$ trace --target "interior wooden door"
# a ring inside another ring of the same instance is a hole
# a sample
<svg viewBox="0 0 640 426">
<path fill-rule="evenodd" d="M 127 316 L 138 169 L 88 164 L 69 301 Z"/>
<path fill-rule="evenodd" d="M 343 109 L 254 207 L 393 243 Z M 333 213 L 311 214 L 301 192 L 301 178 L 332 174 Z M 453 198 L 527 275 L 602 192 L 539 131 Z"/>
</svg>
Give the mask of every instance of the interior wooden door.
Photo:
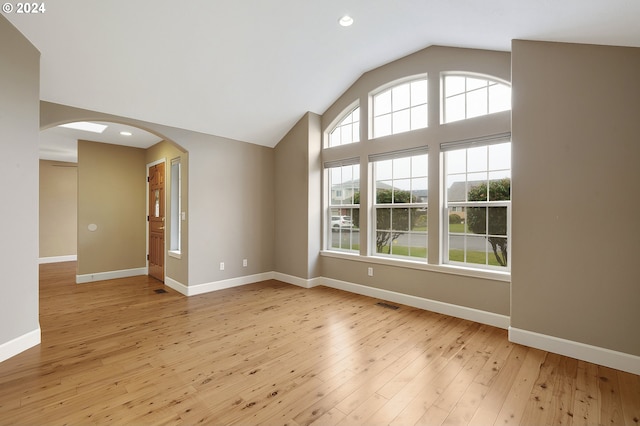
<svg viewBox="0 0 640 426">
<path fill-rule="evenodd" d="M 164 282 L 165 222 L 165 167 L 164 163 L 160 163 L 149 168 L 149 176 L 148 180 L 149 192 L 149 205 L 148 228 L 149 241 L 148 242 L 149 251 L 148 258 L 148 271 L 149 275 L 159 280 Z"/>
</svg>

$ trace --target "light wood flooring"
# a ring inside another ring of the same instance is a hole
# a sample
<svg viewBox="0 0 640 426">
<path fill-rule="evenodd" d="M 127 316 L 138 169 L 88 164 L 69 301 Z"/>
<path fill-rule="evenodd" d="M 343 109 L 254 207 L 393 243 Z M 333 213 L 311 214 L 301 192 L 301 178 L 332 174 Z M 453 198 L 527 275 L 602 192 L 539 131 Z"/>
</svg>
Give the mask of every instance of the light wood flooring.
<svg viewBox="0 0 640 426">
<path fill-rule="evenodd" d="M 504 330 L 404 306 L 394 310 L 377 304 L 378 300 L 323 287 L 304 289 L 273 280 L 187 298 L 146 276 L 79 285 L 74 284 L 75 262 L 41 265 L 40 313 L 43 343 L 0 364 L 0 425 L 94 424 L 157 424 L 382 425 L 390 424 L 505 425 L 639 425 L 640 413 L 640 376 L 509 343 Z"/>
</svg>

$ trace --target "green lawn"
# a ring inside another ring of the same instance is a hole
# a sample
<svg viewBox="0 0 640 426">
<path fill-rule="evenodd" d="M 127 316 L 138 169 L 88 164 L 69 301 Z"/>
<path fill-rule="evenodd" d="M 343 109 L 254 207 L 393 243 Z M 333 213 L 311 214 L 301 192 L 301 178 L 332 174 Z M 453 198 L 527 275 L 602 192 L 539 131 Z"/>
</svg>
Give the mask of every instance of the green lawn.
<svg viewBox="0 0 640 426">
<path fill-rule="evenodd" d="M 467 263 L 481 264 L 485 264 L 485 253 L 478 251 L 467 251 Z M 453 261 L 464 262 L 464 254 L 463 250 L 451 249 L 453 250 L 449 250 L 449 260 Z M 488 264 L 495 266 L 501 266 L 496 259 L 494 254 L 490 251 L 488 260 L 489 260 Z"/>
</svg>

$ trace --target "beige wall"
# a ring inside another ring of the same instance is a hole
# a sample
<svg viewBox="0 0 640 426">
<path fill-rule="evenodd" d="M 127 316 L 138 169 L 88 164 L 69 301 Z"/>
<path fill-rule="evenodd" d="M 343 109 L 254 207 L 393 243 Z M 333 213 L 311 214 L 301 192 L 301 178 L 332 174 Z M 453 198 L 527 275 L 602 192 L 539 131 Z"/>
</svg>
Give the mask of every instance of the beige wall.
<svg viewBox="0 0 640 426">
<path fill-rule="evenodd" d="M 44 160 L 40 160 L 39 190 L 39 254 L 40 258 L 77 255 L 77 164 L 73 163 Z"/>
<path fill-rule="evenodd" d="M 0 269 L 3 275 L 0 284 L 0 361 L 40 342 L 38 286 L 38 143 L 39 93 L 39 69 L 40 53 L 0 14 L 0 148 L 5 154 L 0 172 L 0 193 L 2 197 L 0 204 L 0 233 L 2 240 L 0 247 Z"/>
<path fill-rule="evenodd" d="M 87 275 L 103 272 L 119 271 L 146 267 L 146 190 L 145 153 L 143 149 L 78 140 L 78 275 Z M 91 224 L 97 225 L 97 230 L 92 232 L 87 228 Z"/>
<path fill-rule="evenodd" d="M 637 328 L 640 323 L 640 280 L 636 266 L 640 232 L 635 223 L 640 207 L 638 184 L 640 180 L 640 49 L 540 42 L 513 41 L 513 214 L 512 327 L 640 356 L 640 340 Z"/>
<path fill-rule="evenodd" d="M 307 112 L 279 143 L 275 148 L 275 233 L 276 237 L 274 242 L 275 268 L 277 272 L 300 278 L 307 279 L 319 276 L 319 256 L 321 237 L 321 198 L 317 190 L 321 184 L 320 153 L 321 136 L 320 127 L 320 117 Z"/>
<path fill-rule="evenodd" d="M 347 107 L 359 100 L 361 120 L 366 124 L 361 126 L 361 143 L 347 145 L 323 151 L 322 162 L 360 157 L 361 182 L 369 182 L 368 156 L 376 153 L 427 146 L 429 151 L 429 176 L 438 176 L 440 172 L 440 143 L 487 135 L 497 134 L 510 131 L 510 114 L 505 112 L 440 126 L 440 73 L 447 71 L 474 72 L 490 75 L 509 82 L 511 78 L 510 53 L 434 46 L 430 47 L 366 73 L 351 86 L 322 116 L 322 129 L 327 132 Z M 357 262 L 323 255 L 321 275 L 328 278 L 470 308 L 506 316 L 510 315 L 510 290 L 508 282 L 391 265 L 366 256 L 366 237 L 370 228 L 367 215 L 361 215 L 360 225 L 361 245 L 361 256 Z M 396 80 L 427 73 L 428 79 L 429 127 L 369 142 L 368 128 L 365 117 L 369 115 L 369 96 L 372 91 Z M 440 229 L 440 218 L 438 212 L 440 192 L 437 179 L 429 179 L 429 229 Z M 429 264 L 438 264 L 440 258 L 438 233 L 432 231 L 429 235 Z M 367 205 L 368 194 L 365 190 L 361 194 L 361 205 Z M 310 197 L 321 197 L 321 188 L 317 185 Z M 374 277 L 367 276 L 368 266 L 374 268 Z"/>
<path fill-rule="evenodd" d="M 188 159 L 188 154 L 176 145 L 166 141 L 161 141 L 146 150 L 146 163 L 149 164 L 161 160 L 165 160 L 165 172 L 166 176 L 165 195 L 166 204 L 165 215 L 165 226 L 166 230 L 165 235 L 165 244 L 166 248 L 165 252 L 169 249 L 171 230 L 172 219 L 173 220 L 170 207 L 170 202 L 172 194 L 171 187 L 171 161 L 176 158 L 180 158 L 181 166 L 181 209 L 188 217 L 188 172 L 189 168 Z M 181 283 L 188 283 L 188 223 L 185 219 L 181 224 L 181 251 L 180 258 L 169 256 L 165 256 L 165 275 L 168 277 Z"/>
</svg>

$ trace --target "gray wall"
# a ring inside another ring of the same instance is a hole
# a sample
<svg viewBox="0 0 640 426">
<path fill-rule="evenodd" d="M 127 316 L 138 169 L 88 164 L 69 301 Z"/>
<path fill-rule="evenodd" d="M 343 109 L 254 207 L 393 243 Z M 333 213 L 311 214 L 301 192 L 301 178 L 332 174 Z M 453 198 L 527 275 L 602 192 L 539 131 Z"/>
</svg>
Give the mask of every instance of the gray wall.
<svg viewBox="0 0 640 426">
<path fill-rule="evenodd" d="M 320 159 L 321 143 L 320 116 L 307 112 L 279 143 L 275 148 L 275 239 L 274 243 L 275 263 L 275 271 L 295 277 L 307 279 L 319 276 L 319 254 L 321 246 L 321 199 L 318 189 L 321 184 L 321 166 Z"/>
<path fill-rule="evenodd" d="M 78 233 L 77 274 L 81 275 L 141 268 L 146 268 L 146 188 L 145 149 L 79 140 L 78 145 Z M 98 226 L 94 232 L 88 229 L 90 223 Z"/>
<path fill-rule="evenodd" d="M 44 160 L 40 160 L 39 193 L 39 254 L 41 258 L 77 255 L 77 213 L 78 209 L 77 196 L 77 163 Z"/>
<path fill-rule="evenodd" d="M 0 192 L 2 199 L 0 206 L 0 233 L 2 240 L 0 247 L 0 267 L 2 274 L 0 286 L 0 361 L 6 353 L 1 345 L 39 329 L 38 306 L 38 188 L 39 158 L 38 150 L 39 86 L 39 66 L 40 54 L 4 17 L 0 16 L 0 114 L 0 146 L 7 155 L 0 170 Z M 39 342 L 39 333 L 36 337 Z"/>
<path fill-rule="evenodd" d="M 188 154 L 188 175 L 186 180 L 188 197 L 186 225 L 188 246 L 182 258 L 188 265 L 188 281 L 181 284 L 193 286 L 273 271 L 274 211 L 274 150 L 266 147 L 142 121 L 45 102 L 41 102 L 41 129 L 72 121 L 112 121 L 139 127 L 174 143 Z M 219 271 L 219 262 L 225 262 L 225 271 Z M 242 267 L 242 259 L 248 259 L 248 267 Z"/>
<path fill-rule="evenodd" d="M 513 70 L 513 194 L 512 302 L 511 323 L 513 327 L 640 356 L 640 280 L 637 267 L 640 232 L 636 222 L 640 206 L 640 49 L 540 42 L 514 41 L 512 50 Z"/>
</svg>

